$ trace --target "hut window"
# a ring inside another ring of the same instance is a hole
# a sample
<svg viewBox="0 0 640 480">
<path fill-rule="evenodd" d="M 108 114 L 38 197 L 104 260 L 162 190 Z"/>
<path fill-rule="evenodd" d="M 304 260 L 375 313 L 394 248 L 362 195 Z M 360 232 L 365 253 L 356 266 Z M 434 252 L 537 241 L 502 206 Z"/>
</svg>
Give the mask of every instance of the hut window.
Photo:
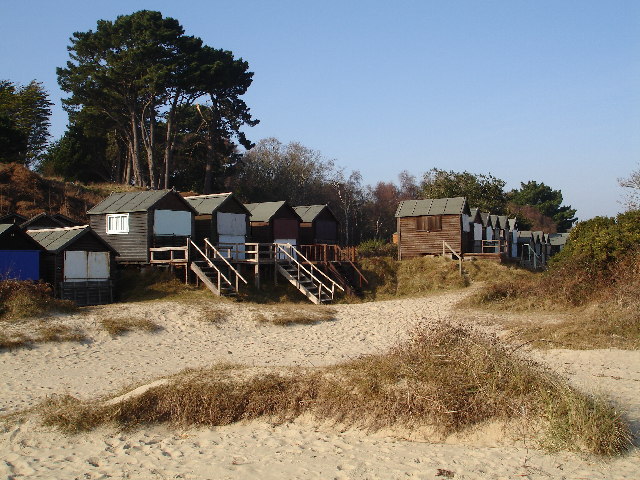
<svg viewBox="0 0 640 480">
<path fill-rule="evenodd" d="M 106 234 L 129 234 L 129 213 L 125 214 L 107 214 L 106 219 Z"/>
<path fill-rule="evenodd" d="M 436 215 L 434 216 L 422 216 L 416 217 L 416 230 L 421 231 L 442 231 L 442 215 Z"/>
</svg>

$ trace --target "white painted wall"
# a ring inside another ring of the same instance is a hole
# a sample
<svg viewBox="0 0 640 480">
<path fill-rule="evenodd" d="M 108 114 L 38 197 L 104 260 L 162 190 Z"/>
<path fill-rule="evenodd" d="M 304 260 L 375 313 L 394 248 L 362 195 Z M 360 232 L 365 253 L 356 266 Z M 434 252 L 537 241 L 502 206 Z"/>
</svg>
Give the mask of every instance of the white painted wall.
<svg viewBox="0 0 640 480">
<path fill-rule="evenodd" d="M 219 238 L 220 253 L 226 258 L 230 258 L 245 259 L 245 235 L 220 235 Z M 226 247 L 232 249 L 231 251 L 225 250 L 225 244 L 231 244 Z"/>
<path fill-rule="evenodd" d="M 474 223 L 474 241 L 482 240 L 482 231 L 483 227 L 482 224 L 478 223 Z"/>
<path fill-rule="evenodd" d="M 191 213 L 186 211 L 156 210 L 154 216 L 154 235 L 167 235 L 188 236 L 192 235 L 191 226 L 192 226 L 191 217 Z"/>
<path fill-rule="evenodd" d="M 247 232 L 246 231 L 247 222 L 246 221 L 246 215 L 242 214 L 227 213 L 217 212 L 217 224 L 218 234 L 228 236 L 245 236 Z M 244 238 L 242 241 L 237 243 L 244 243 Z"/>
<path fill-rule="evenodd" d="M 487 227 L 486 230 L 486 240 L 489 241 L 493 240 L 493 230 L 491 227 Z"/>
<path fill-rule="evenodd" d="M 466 232 L 470 232 L 471 228 L 470 227 L 470 221 L 471 221 L 470 217 L 465 214 L 463 214 L 462 217 L 463 231 Z"/>
<path fill-rule="evenodd" d="M 296 239 L 276 239 L 275 238 L 274 243 L 287 244 L 291 244 L 294 248 L 296 245 Z M 279 252 L 277 255 L 277 259 L 288 259 L 290 258 L 283 253 Z M 288 252 L 295 258 L 296 258 L 296 253 L 292 251 Z"/>
</svg>

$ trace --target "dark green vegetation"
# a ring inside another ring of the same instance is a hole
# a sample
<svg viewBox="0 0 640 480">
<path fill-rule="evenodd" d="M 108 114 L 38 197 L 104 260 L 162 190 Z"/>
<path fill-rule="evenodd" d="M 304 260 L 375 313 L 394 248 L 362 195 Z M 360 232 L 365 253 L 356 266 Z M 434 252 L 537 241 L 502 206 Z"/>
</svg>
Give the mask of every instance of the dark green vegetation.
<svg viewBox="0 0 640 480">
<path fill-rule="evenodd" d="M 577 219 L 575 215 L 577 211 L 569 206 L 562 206 L 563 197 L 560 190 L 554 190 L 546 184 L 531 181 L 521 184 L 520 190 L 514 190 L 508 195 L 509 205 L 509 210 L 518 215 L 524 222 L 520 229 L 523 230 L 528 229 L 539 230 L 539 228 L 532 228 L 534 222 L 538 222 L 538 227 L 544 219 L 551 219 L 551 225 L 544 225 L 555 229 L 559 232 L 565 232 L 574 224 Z M 547 232 L 551 231 L 548 227 L 543 229 Z M 533 206 L 537 212 L 530 211 Z M 535 212 L 540 215 L 536 217 Z"/>
<path fill-rule="evenodd" d="M 52 171 L 67 176 L 89 173 L 93 178 L 77 178 L 83 180 L 110 180 L 154 188 L 167 187 L 179 184 L 180 173 L 197 157 L 198 177 L 205 180 L 199 186 L 206 194 L 214 189 L 214 176 L 235 150 L 234 138 L 247 149 L 252 145 L 240 130 L 243 125 L 256 125 L 241 97 L 251 84 L 253 75 L 245 61 L 235 58 L 231 52 L 204 45 L 200 38 L 186 35 L 178 20 L 163 17 L 160 12 L 144 10 L 118 17 L 115 21 L 99 20 L 95 30 L 74 33 L 69 48 L 70 58 L 66 66 L 57 70 L 59 83 L 62 89 L 71 94 L 64 102 L 73 127 L 51 152 L 48 164 Z M 99 152 L 86 144 L 97 138 L 103 142 L 104 152 Z M 92 171 L 80 168 L 82 160 L 92 160 L 96 168 Z M 82 153 L 74 158 L 64 156 L 72 147 Z M 180 158 L 180 169 L 175 169 L 174 154 L 187 153 Z"/>
<path fill-rule="evenodd" d="M 28 166 L 39 160 L 47 145 L 49 135 L 48 131 L 52 105 L 42 84 L 34 81 L 25 86 L 17 85 L 7 80 L 0 80 L 0 163 L 8 163 L 13 162 Z"/>
<path fill-rule="evenodd" d="M 429 427 L 443 437 L 489 421 L 521 420 L 532 426 L 532 430 L 542 431 L 541 443 L 548 448 L 581 450 L 603 455 L 617 455 L 630 447 L 630 433 L 617 412 L 603 400 L 581 394 L 538 365 L 522 359 L 507 350 L 494 340 L 463 329 L 442 325 L 417 331 L 411 341 L 385 354 L 367 356 L 335 366 L 309 370 L 295 369 L 252 376 L 242 375 L 242 368 L 230 366 L 187 371 L 172 378 L 168 384 L 151 388 L 141 395 L 113 404 L 96 401 L 84 402 L 68 396 L 50 398 L 41 406 L 41 413 L 45 424 L 55 426 L 67 432 L 82 432 L 107 423 L 129 428 L 149 423 L 168 422 L 179 426 L 202 425 L 224 425 L 257 418 L 278 422 L 292 420 L 304 413 L 312 413 L 316 418 L 373 430 L 388 427 Z"/>
<path fill-rule="evenodd" d="M 480 305 L 525 311 L 558 311 L 571 313 L 563 322 L 546 325 L 511 325 L 523 337 L 548 347 L 558 346 L 572 348 L 600 348 L 613 347 L 640 349 L 640 211 L 632 210 L 613 218 L 599 217 L 578 224 L 571 232 L 570 240 L 562 252 L 554 257 L 549 269 L 545 273 L 517 281 L 507 280 L 490 283 L 478 294 L 475 300 Z"/>
</svg>

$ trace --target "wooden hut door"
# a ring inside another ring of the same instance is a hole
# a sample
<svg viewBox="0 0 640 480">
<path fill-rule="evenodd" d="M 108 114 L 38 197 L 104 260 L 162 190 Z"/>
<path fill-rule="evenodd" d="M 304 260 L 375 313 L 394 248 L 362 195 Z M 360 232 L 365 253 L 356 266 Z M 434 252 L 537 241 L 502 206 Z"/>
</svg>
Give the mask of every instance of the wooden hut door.
<svg viewBox="0 0 640 480">
<path fill-rule="evenodd" d="M 217 226 L 218 242 L 222 247 L 221 253 L 226 256 L 227 251 L 232 258 L 245 259 L 245 250 L 244 245 L 246 242 L 247 218 L 246 214 L 241 214 L 217 212 Z M 223 249 L 225 244 L 228 250 Z"/>
<path fill-rule="evenodd" d="M 273 227 L 274 243 L 290 244 L 295 247 L 297 244 L 297 240 L 299 233 L 299 220 L 288 218 L 276 218 L 273 222 Z M 285 259 L 286 255 L 281 253 L 278 257 L 280 259 Z M 295 252 L 289 252 L 295 257 Z"/>
</svg>

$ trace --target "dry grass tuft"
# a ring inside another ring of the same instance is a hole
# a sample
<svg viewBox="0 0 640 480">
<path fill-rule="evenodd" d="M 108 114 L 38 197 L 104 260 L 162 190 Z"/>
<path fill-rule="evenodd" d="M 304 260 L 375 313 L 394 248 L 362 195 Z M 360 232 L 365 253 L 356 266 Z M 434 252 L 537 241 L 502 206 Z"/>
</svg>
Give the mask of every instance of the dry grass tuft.
<svg viewBox="0 0 640 480">
<path fill-rule="evenodd" d="M 360 263 L 363 272 L 369 281 L 366 294 L 369 299 L 378 299 L 423 296 L 438 291 L 464 288 L 474 281 L 484 281 L 490 278 L 502 278 L 511 280 L 522 276 L 526 276 L 528 272 L 520 269 L 499 264 L 495 262 L 478 260 L 463 263 L 464 276 L 460 276 L 458 263 L 442 257 L 420 257 L 400 262 L 390 257 L 371 257 L 361 259 Z"/>
<path fill-rule="evenodd" d="M 288 421 L 304 413 L 311 413 L 317 418 L 370 429 L 399 426 L 406 427 L 432 427 L 444 436 L 465 430 L 488 420 L 522 419 L 545 427 L 544 445 L 550 448 L 566 448 L 613 456 L 624 451 L 630 446 L 630 433 L 617 412 L 604 400 L 584 395 L 538 365 L 520 358 L 497 343 L 495 339 L 481 336 L 467 329 L 445 325 L 417 331 L 411 341 L 385 354 L 366 356 L 340 365 L 318 369 L 294 369 L 284 372 L 233 376 L 233 370 L 219 369 L 188 371 L 171 379 L 169 383 L 151 388 L 139 395 L 113 405 L 103 401 L 84 402 L 67 396 L 48 399 L 40 409 L 44 422 L 68 432 L 80 432 L 111 422 L 127 429 L 148 422 L 168 422 L 178 425 L 224 425 L 244 420 L 263 418 L 278 422 Z"/>
<path fill-rule="evenodd" d="M 176 301 L 186 301 L 203 300 L 214 301 L 214 297 L 208 290 L 191 285 L 186 284 L 169 272 L 158 269 L 151 269 L 139 271 L 131 269 L 122 272 L 118 281 L 118 289 L 117 296 L 120 301 L 132 302 L 137 301 L 171 300 Z"/>
<path fill-rule="evenodd" d="M 296 324 L 307 325 L 311 325 L 323 322 L 335 320 L 336 310 L 323 306 L 316 306 L 304 305 L 306 306 L 278 305 L 280 306 L 268 308 L 262 308 L 260 313 L 254 316 L 255 320 L 261 323 L 269 323 L 281 326 L 287 326 Z"/>
<path fill-rule="evenodd" d="M 113 336 L 117 336 L 132 331 L 136 330 L 150 332 L 155 332 L 162 329 L 159 325 L 148 319 L 144 318 L 130 318 L 109 317 L 100 320 L 100 324 L 107 332 Z"/>
<path fill-rule="evenodd" d="M 621 259 L 610 265 L 607 271 L 590 271 L 567 260 L 559 266 L 552 266 L 548 272 L 507 281 L 503 279 L 486 285 L 468 300 L 464 305 L 485 308 L 495 308 L 531 312 L 541 311 L 562 313 L 563 320 L 553 324 L 535 325 L 511 322 L 504 325 L 513 330 L 516 335 L 538 346 L 586 349 L 593 348 L 615 348 L 640 349 L 640 250 L 629 252 Z"/>
<path fill-rule="evenodd" d="M 79 308 L 72 302 L 67 300 L 61 300 L 53 298 L 51 289 L 46 283 L 36 283 L 28 281 L 5 280 L 0 282 L 0 317 L 6 320 L 17 321 L 23 319 L 48 315 L 54 312 L 73 312 Z"/>
<path fill-rule="evenodd" d="M 25 333 L 24 331 L 16 331 L 14 328 L 10 329 L 4 329 L 0 334 L 0 349 L 7 349 L 26 348 L 36 344 L 44 343 L 74 341 L 75 342 L 81 342 L 87 339 L 86 335 L 79 329 L 64 325 L 56 324 L 52 324 L 45 322 L 38 322 L 38 324 L 29 331 Z"/>
</svg>

